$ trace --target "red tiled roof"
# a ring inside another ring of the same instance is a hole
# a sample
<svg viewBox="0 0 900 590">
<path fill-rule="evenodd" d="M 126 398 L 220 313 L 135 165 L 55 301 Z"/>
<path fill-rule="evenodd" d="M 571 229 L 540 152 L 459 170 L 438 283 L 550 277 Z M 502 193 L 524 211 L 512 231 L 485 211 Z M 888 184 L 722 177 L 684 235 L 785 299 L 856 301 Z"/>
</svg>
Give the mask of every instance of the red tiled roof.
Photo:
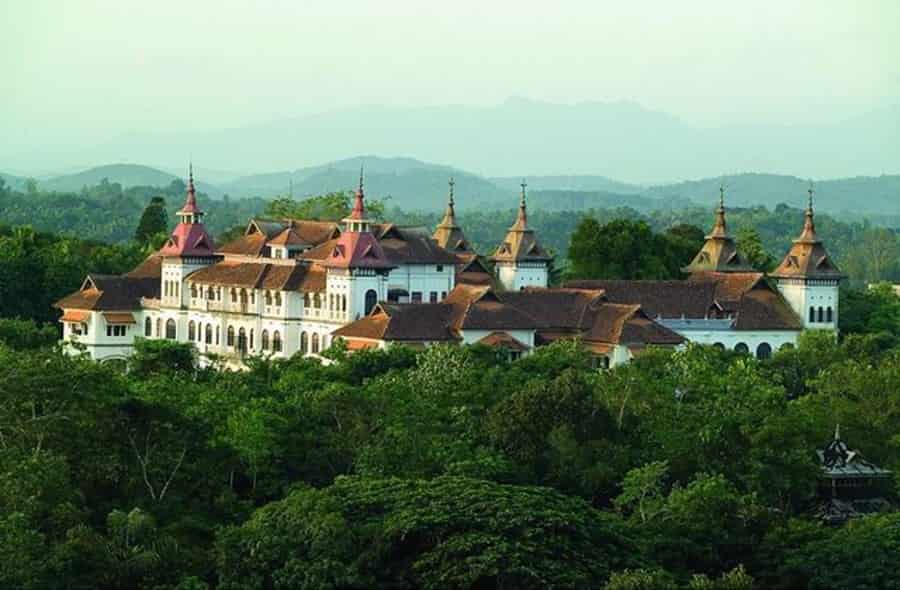
<svg viewBox="0 0 900 590">
<path fill-rule="evenodd" d="M 160 287 L 159 278 L 149 277 L 140 278 L 125 276 L 103 275 L 89 274 L 82 285 L 81 289 L 55 302 L 54 307 L 62 309 L 102 310 L 137 310 L 141 308 L 140 301 L 142 297 L 153 298 L 159 297 Z"/>
<path fill-rule="evenodd" d="M 225 260 L 198 270 L 188 275 L 187 280 L 196 283 L 288 291 L 322 291 L 325 286 L 325 269 L 301 264 L 290 265 L 248 262 L 236 262 Z"/>
<path fill-rule="evenodd" d="M 495 331 L 480 339 L 477 343 L 492 347 L 502 348 L 513 351 L 522 352 L 528 350 L 527 346 L 506 332 Z"/>
</svg>

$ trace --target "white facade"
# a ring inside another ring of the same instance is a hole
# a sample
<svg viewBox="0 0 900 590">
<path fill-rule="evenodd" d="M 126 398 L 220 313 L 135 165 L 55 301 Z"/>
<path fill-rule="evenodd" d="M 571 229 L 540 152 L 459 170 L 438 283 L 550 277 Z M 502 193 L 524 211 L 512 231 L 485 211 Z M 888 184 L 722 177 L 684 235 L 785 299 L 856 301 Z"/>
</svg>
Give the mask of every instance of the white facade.
<svg viewBox="0 0 900 590">
<path fill-rule="evenodd" d="M 102 312 L 96 311 L 89 311 L 82 322 L 63 322 L 63 342 L 74 346 L 66 346 L 69 351 L 76 352 L 82 348 L 95 360 L 104 361 L 114 359 L 123 360 L 132 354 L 134 338 L 139 334 L 139 324 L 112 324 L 107 322 Z"/>
<path fill-rule="evenodd" d="M 801 320 L 804 329 L 820 329 L 837 330 L 838 318 L 839 287 L 837 280 L 826 279 L 778 278 L 777 287 L 784 298 Z"/>
<path fill-rule="evenodd" d="M 528 262 L 518 261 L 514 262 L 498 261 L 496 265 L 498 280 L 507 291 L 517 291 L 529 287 L 549 287 L 549 271 L 547 262 Z"/>
</svg>

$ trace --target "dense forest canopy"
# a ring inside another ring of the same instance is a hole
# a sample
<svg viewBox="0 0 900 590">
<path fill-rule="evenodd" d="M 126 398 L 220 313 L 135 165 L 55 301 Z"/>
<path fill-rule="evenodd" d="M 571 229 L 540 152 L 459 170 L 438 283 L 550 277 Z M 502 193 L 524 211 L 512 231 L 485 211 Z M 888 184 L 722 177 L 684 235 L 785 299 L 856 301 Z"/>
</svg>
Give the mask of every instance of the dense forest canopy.
<svg viewBox="0 0 900 590">
<path fill-rule="evenodd" d="M 63 235 L 19 227 L 0 227 L 0 588 L 105 589 L 536 588 L 747 590 L 751 588 L 829 590 L 896 587 L 900 518 L 896 512 L 865 518 L 839 528 L 822 525 L 816 516 L 817 455 L 839 424 L 845 439 L 874 463 L 900 474 L 900 301 L 888 286 L 842 292 L 840 342 L 827 332 L 804 333 L 798 346 L 763 360 L 693 344 L 680 351 L 651 350 L 626 366 L 598 372 L 577 343 L 560 342 L 513 362 L 485 347 L 436 347 L 417 352 L 404 347 L 348 354 L 338 345 L 327 352 L 328 360 L 252 358 L 246 373 L 199 367 L 190 344 L 141 340 L 127 366 L 103 365 L 61 353 L 51 302 L 79 285 L 86 272 L 119 273 L 131 268 L 156 247 L 165 214 L 181 202 L 183 187 L 127 190 L 108 184 L 74 195 L 1 191 L 0 210 L 24 213 L 31 202 L 33 225 L 67 231 Z M 537 211 L 528 216 L 544 242 L 569 256 L 569 276 L 673 277 L 701 243 L 707 212 L 679 215 L 600 210 L 578 215 Z M 736 210 L 728 217 L 755 265 L 765 268 L 771 242 L 785 246 L 798 227 L 799 211 Z M 271 200 L 267 213 L 338 218 L 346 213 L 350 197 L 341 192 L 308 201 Z M 821 232 L 849 264 L 871 229 L 819 216 Z M 463 215 L 466 232 L 487 252 L 509 224 L 510 215 L 486 212 Z M 221 204 L 209 206 L 227 219 L 217 231 L 240 231 L 245 221 Z M 393 211 L 384 217 L 431 225 L 437 217 Z M 896 257 L 879 250 L 879 272 L 892 272 Z M 896 504 L 896 483 L 890 480 L 881 492 Z M 115 236 L 111 245 L 89 238 Z"/>
</svg>

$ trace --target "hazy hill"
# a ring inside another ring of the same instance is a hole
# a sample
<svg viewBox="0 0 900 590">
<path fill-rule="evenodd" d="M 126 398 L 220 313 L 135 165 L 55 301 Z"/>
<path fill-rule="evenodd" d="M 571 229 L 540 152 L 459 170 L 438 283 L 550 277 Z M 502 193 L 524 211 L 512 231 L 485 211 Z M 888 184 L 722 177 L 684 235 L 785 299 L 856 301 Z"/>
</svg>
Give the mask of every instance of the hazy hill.
<svg viewBox="0 0 900 590">
<path fill-rule="evenodd" d="M 643 187 L 614 180 L 603 176 L 591 175 L 553 175 L 549 176 L 530 176 L 526 179 L 529 190 L 535 191 L 544 190 L 589 191 L 599 191 L 607 193 L 626 194 L 633 194 L 641 192 Z M 520 190 L 521 177 L 513 176 L 511 177 L 492 177 L 487 179 L 498 186 L 512 190 Z"/>
<path fill-rule="evenodd" d="M 365 183 L 367 195 L 379 198 L 390 196 L 390 205 L 409 210 L 423 210 L 444 207 L 448 192 L 448 181 L 452 176 L 456 183 L 455 188 L 456 200 L 460 208 L 485 205 L 504 207 L 514 205 L 515 192 L 501 188 L 481 177 L 452 167 L 423 162 L 410 158 L 379 158 L 372 155 L 341 160 L 318 166 L 298 169 L 291 172 L 280 172 L 247 176 L 220 187 L 231 196 L 258 196 L 267 197 L 287 194 L 292 180 L 294 197 L 299 197 L 353 189 L 358 185 L 360 166 L 365 167 Z"/>
<path fill-rule="evenodd" d="M 790 176 L 748 173 L 714 178 L 708 178 L 652 187 L 645 190 L 642 194 L 655 199 L 687 199 L 712 207 L 718 199 L 720 184 L 725 183 L 727 203 L 734 206 L 744 206 L 763 205 L 771 209 L 783 202 L 794 207 L 804 207 L 807 199 L 808 180 Z M 874 216 L 885 214 L 900 215 L 900 175 L 885 175 L 876 177 L 860 177 L 824 180 L 816 180 L 814 184 L 816 205 L 818 209 L 832 213 L 849 212 Z"/>
<path fill-rule="evenodd" d="M 95 167 L 76 173 L 57 176 L 39 181 L 39 185 L 42 190 L 53 191 L 80 191 L 82 187 L 98 185 L 105 177 L 110 182 L 116 182 L 127 188 L 134 186 L 153 186 L 164 187 L 180 177 L 148 166 L 132 164 L 112 164 Z M 221 190 L 214 185 L 200 181 L 196 183 L 197 189 L 212 196 L 217 196 L 221 195 Z M 186 180 L 186 170 L 185 175 L 181 180 Z"/>
<path fill-rule="evenodd" d="M 0 178 L 2 178 L 6 186 L 10 187 L 16 190 L 22 190 L 24 186 L 25 178 L 18 176 L 0 172 Z"/>
<path fill-rule="evenodd" d="M 175 169 L 184 165 L 182 154 L 172 146 L 191 146 L 192 153 L 208 167 L 226 170 L 292 170 L 359 154 L 412 155 L 424 161 L 446 162 L 484 176 L 555 175 L 594 174 L 642 185 L 686 178 L 719 177 L 724 171 L 761 170 L 779 174 L 832 178 L 900 172 L 900 106 L 890 106 L 849 120 L 828 122 L 817 126 L 761 126 L 702 128 L 671 115 L 625 101 L 559 104 L 512 98 L 497 105 L 413 107 L 364 106 L 222 130 L 163 134 L 130 134 L 108 144 L 68 154 L 3 154 L 8 166 L 23 169 L 40 165 L 66 166 L 73 161 L 116 161 L 125 153 L 131 161 L 150 162 Z M 570 187 L 577 188 L 618 192 L 609 187 Z"/>
</svg>

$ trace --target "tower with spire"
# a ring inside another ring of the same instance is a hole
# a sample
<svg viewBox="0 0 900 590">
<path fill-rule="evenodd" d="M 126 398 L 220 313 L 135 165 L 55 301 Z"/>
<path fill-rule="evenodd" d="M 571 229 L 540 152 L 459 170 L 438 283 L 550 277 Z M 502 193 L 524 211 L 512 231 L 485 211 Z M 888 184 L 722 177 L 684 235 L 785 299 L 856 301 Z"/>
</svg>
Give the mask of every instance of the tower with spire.
<svg viewBox="0 0 900 590">
<path fill-rule="evenodd" d="M 197 204 L 192 167 L 192 162 L 189 167 L 189 177 L 184 205 L 176 214 L 179 218 L 179 222 L 159 252 L 162 257 L 161 295 L 163 307 L 181 308 L 187 296 L 183 292 L 184 279 L 191 273 L 215 262 L 217 257 L 213 240 L 207 231 L 202 221 L 204 213 Z"/>
<path fill-rule="evenodd" d="M 368 314 L 377 302 L 387 300 L 387 278 L 390 270 L 396 266 L 388 260 L 373 230 L 373 223 L 366 215 L 364 189 L 364 172 L 361 166 L 359 182 L 350 214 L 342 220 L 344 229 L 324 263 L 327 270 L 327 284 L 328 298 L 332 306 L 328 313 L 333 312 L 349 322 Z"/>
<path fill-rule="evenodd" d="M 688 274 L 711 272 L 753 272 L 753 268 L 743 257 L 738 250 L 734 238 L 728 234 L 727 228 L 725 204 L 725 186 L 720 186 L 719 206 L 716 211 L 714 225 L 710 233 L 706 235 L 704 245 L 689 265 L 682 270 Z"/>
<path fill-rule="evenodd" d="M 815 229 L 813 202 L 814 190 L 810 182 L 803 228 L 798 238 L 794 239 L 790 249 L 780 264 L 770 276 L 776 280 L 779 291 L 802 320 L 804 329 L 827 329 L 836 330 L 838 322 L 839 282 L 844 276 L 831 259 Z"/>
<path fill-rule="evenodd" d="M 516 291 L 529 287 L 549 287 L 549 274 L 552 258 L 543 248 L 537 240 L 534 230 L 528 227 L 527 219 L 526 190 L 527 184 L 523 179 L 521 185 L 520 203 L 516 221 L 509 229 L 504 240 L 495 251 L 491 259 L 494 263 L 499 282 L 506 290 Z"/>
<path fill-rule="evenodd" d="M 436 228 L 433 234 L 433 238 L 438 245 L 443 248 L 457 254 L 469 254 L 474 253 L 462 229 L 457 222 L 455 215 L 454 186 L 456 185 L 452 177 L 449 181 L 449 193 L 447 207 L 443 218 Z"/>
</svg>

